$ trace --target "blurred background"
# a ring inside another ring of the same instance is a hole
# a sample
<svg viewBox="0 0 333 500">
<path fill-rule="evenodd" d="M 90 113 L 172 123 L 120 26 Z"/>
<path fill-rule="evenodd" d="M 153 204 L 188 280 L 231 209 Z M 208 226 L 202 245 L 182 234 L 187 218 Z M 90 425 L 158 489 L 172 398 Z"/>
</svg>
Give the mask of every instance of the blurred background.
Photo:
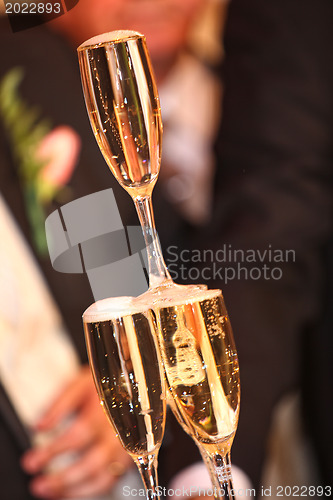
<svg viewBox="0 0 333 500">
<path fill-rule="evenodd" d="M 163 252 L 178 282 L 204 282 L 223 291 L 233 328 L 240 361 L 242 390 L 240 421 L 232 451 L 232 462 L 245 474 L 244 485 L 253 485 L 259 498 L 264 487 L 267 496 L 290 496 L 288 488 L 305 496 L 330 496 L 333 466 L 332 453 L 332 153 L 333 87 L 330 51 L 333 40 L 333 5 L 331 1 L 269 0 L 181 0 L 80 0 L 70 11 L 50 21 L 46 14 L 39 16 L 40 24 L 26 29 L 27 18 L 20 16 L 21 29 L 14 32 L 1 2 L 0 191 L 4 207 L 2 239 L 3 247 L 0 265 L 2 303 L 0 373 L 3 396 L 0 411 L 1 432 L 6 442 L 1 457 L 0 479 L 3 486 L 3 500 L 39 498 L 81 498 L 109 494 L 121 498 L 120 483 L 130 465 L 113 440 L 101 447 L 109 430 L 80 444 L 80 426 L 84 420 L 87 430 L 97 422 L 80 416 L 91 411 L 82 405 L 83 396 L 76 396 L 77 405 L 68 403 L 68 394 L 83 394 L 86 389 L 67 384 L 85 369 L 86 357 L 81 321 L 82 312 L 93 300 L 85 275 L 62 275 L 53 270 L 43 243 L 43 219 L 56 208 L 77 198 L 112 186 L 124 225 L 138 224 L 131 201 L 110 174 L 91 133 L 82 93 L 75 47 L 94 35 L 116 29 L 135 29 L 146 35 L 160 94 L 164 127 L 162 167 L 153 200 Z M 161 484 L 167 485 L 199 460 L 198 452 L 170 417 L 160 457 Z M 62 331 L 57 367 L 52 360 L 30 374 L 25 360 L 51 356 L 40 349 L 41 341 L 33 338 L 42 300 L 51 305 L 39 327 L 41 340 L 49 329 L 57 346 Z M 74 421 L 57 448 L 53 436 L 42 449 L 32 441 L 36 426 L 48 431 L 70 414 Z M 75 453 L 74 463 L 53 474 L 47 470 L 52 460 L 66 451 Z M 39 386 L 39 379 L 57 379 L 50 391 Z M 36 411 L 27 413 L 23 399 L 36 400 Z M 93 457 L 98 457 L 99 473 L 92 467 Z M 23 392 L 22 378 L 32 380 Z M 207 262 L 203 256 L 207 249 L 213 257 Z M 24 254 L 12 251 L 22 244 Z M 52 156 L 53 166 L 43 169 Z M 33 346 L 29 354 L 24 346 Z"/>
</svg>

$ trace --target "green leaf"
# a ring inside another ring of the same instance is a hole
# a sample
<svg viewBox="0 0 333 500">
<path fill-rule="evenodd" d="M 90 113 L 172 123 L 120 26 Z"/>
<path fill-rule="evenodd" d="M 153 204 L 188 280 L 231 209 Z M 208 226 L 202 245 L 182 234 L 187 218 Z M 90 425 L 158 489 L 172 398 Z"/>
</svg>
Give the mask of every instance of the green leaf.
<svg viewBox="0 0 333 500">
<path fill-rule="evenodd" d="M 37 108 L 27 104 L 20 95 L 19 88 L 24 76 L 23 68 L 17 67 L 9 71 L 0 82 L 0 114 L 4 124 L 21 180 L 22 187 L 24 191 L 26 209 L 36 250 L 42 255 L 47 254 L 47 245 L 45 231 L 45 215 L 44 208 L 57 194 L 56 188 L 43 185 L 40 175 L 45 163 L 37 158 L 37 149 L 42 140 L 51 129 L 50 121 L 40 118 L 40 114 Z"/>
</svg>

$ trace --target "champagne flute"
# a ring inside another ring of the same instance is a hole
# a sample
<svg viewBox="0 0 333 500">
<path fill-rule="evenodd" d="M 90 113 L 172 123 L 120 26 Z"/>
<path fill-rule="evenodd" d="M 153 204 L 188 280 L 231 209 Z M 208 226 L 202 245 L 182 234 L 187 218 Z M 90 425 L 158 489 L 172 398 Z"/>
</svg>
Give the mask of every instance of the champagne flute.
<svg viewBox="0 0 333 500">
<path fill-rule="evenodd" d="M 142 311 L 134 306 L 131 298 L 118 297 L 99 301 L 91 305 L 83 314 L 83 321 L 89 360 L 98 394 L 104 410 L 125 449 L 134 460 L 138 468 L 147 492 L 147 499 L 152 500 L 158 496 L 157 472 L 157 458 L 164 431 L 166 412 L 164 376 L 156 344 L 155 325 L 151 310 Z"/>
<path fill-rule="evenodd" d="M 120 184 L 132 196 L 143 231 L 148 254 L 149 281 L 150 287 L 172 283 L 171 279 L 163 259 L 155 228 L 151 197 L 159 172 L 161 159 L 162 125 L 160 105 L 157 89 L 146 45 L 145 37 L 139 33 L 125 30 L 112 32 L 92 38 L 81 45 L 78 49 L 78 54 L 83 88 L 88 112 L 95 137 L 109 167 Z"/>
<path fill-rule="evenodd" d="M 83 90 L 88 113 L 95 136 L 101 151 L 110 169 L 120 184 L 131 196 L 135 205 L 143 232 L 148 256 L 149 290 L 152 300 L 160 291 L 179 286 L 173 283 L 164 261 L 158 237 L 156 232 L 152 204 L 152 192 L 158 176 L 161 162 L 162 122 L 158 93 L 144 35 L 134 31 L 123 30 L 112 32 L 97 36 L 83 43 L 78 49 L 78 53 Z M 208 288 L 203 285 L 189 285 L 189 288 Z"/>
<path fill-rule="evenodd" d="M 171 407 L 177 419 L 186 432 L 192 437 L 199 448 L 210 475 L 214 490 L 215 498 L 234 498 L 231 473 L 230 451 L 237 426 L 239 410 L 240 389 L 238 359 L 228 316 L 220 290 L 198 290 L 183 296 L 170 296 L 153 306 L 158 326 L 159 344 L 168 386 L 174 401 Z"/>
</svg>

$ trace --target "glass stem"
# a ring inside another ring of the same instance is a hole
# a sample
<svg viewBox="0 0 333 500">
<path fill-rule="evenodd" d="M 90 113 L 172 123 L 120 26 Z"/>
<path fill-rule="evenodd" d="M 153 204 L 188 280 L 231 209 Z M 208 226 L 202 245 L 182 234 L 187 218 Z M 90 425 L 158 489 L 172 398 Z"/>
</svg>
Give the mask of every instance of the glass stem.
<svg viewBox="0 0 333 500">
<path fill-rule="evenodd" d="M 172 282 L 171 278 L 164 261 L 158 236 L 155 227 L 154 217 L 153 213 L 151 195 L 146 195 L 148 196 L 134 198 L 134 201 L 142 229 L 147 251 L 149 280 L 149 288 L 153 288 L 159 285 L 169 283 L 167 282 Z"/>
<path fill-rule="evenodd" d="M 154 455 L 150 455 L 136 458 L 135 461 L 146 490 L 146 500 L 153 500 L 160 496 L 157 489 L 158 488 L 157 471 L 157 457 L 154 453 Z"/>
<path fill-rule="evenodd" d="M 214 493 L 214 497 L 218 500 L 228 500 L 235 499 L 234 488 L 233 488 L 231 471 L 230 452 L 223 456 L 217 452 L 210 453 L 200 446 L 199 449 L 209 472 L 213 487 Z"/>
</svg>

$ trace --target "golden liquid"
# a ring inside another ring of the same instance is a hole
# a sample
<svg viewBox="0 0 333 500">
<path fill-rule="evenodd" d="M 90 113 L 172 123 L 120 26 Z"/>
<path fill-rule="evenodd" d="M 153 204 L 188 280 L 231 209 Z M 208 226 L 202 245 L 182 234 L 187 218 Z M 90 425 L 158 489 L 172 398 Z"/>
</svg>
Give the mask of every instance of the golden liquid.
<svg viewBox="0 0 333 500">
<path fill-rule="evenodd" d="M 164 307 L 154 307 L 158 325 L 160 348 L 168 385 L 173 396 L 177 409 L 174 414 L 184 428 L 201 443 L 216 443 L 232 439 L 237 427 L 239 408 L 239 395 L 240 389 L 238 360 L 230 325 L 221 294 L 217 294 L 206 299 L 195 300 L 189 303 Z"/>
<path fill-rule="evenodd" d="M 127 190 L 136 192 L 139 187 L 146 186 L 148 193 L 152 189 L 156 181 L 160 166 L 162 127 L 159 99 L 153 76 L 145 41 L 142 37 L 133 37 L 124 41 L 116 41 L 80 48 L 78 54 L 86 103 L 92 127 L 99 146 L 109 167 L 121 185 Z"/>
<path fill-rule="evenodd" d="M 84 322 L 84 326 L 90 362 L 93 369 L 96 386 L 101 402 L 106 414 L 117 433 L 125 449 L 134 456 L 144 456 L 152 453 L 158 449 L 161 444 L 163 437 L 166 407 L 164 389 L 164 379 L 156 351 L 155 336 L 155 326 L 150 312 L 127 315 L 116 319 L 88 322 Z"/>
</svg>

